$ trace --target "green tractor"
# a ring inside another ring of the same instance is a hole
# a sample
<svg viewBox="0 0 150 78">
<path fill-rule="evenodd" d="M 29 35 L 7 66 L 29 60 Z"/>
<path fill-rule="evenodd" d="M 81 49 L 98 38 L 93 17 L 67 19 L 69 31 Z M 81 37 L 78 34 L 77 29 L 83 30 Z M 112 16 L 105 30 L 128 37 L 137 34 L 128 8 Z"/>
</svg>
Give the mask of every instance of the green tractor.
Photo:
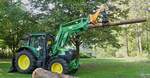
<svg viewBox="0 0 150 78">
<path fill-rule="evenodd" d="M 69 73 L 71 71 L 71 72 L 76 71 L 79 65 L 76 65 L 78 61 L 75 57 L 75 50 L 73 49 L 59 49 L 59 53 L 55 55 L 54 56 L 52 50 L 54 43 L 55 39 L 53 35 L 52 34 L 44 33 L 33 33 L 28 35 L 22 40 L 21 41 L 21 47 L 17 51 L 17 55 L 15 57 L 14 66 L 17 70 L 18 71 L 22 73 L 28 73 L 34 70 L 35 68 L 40 67 L 47 69 L 53 72 L 62 73 Z M 71 70 L 69 70 L 70 68 Z"/>
</svg>

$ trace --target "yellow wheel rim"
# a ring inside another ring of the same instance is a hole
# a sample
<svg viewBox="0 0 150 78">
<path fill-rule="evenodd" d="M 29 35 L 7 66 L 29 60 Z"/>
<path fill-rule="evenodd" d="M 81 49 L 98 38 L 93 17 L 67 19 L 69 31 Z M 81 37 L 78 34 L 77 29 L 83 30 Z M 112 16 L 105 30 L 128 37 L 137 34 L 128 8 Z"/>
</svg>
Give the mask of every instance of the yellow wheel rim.
<svg viewBox="0 0 150 78">
<path fill-rule="evenodd" d="M 48 45 L 52 45 L 50 44 L 52 43 L 50 39 L 48 42 Z"/>
<path fill-rule="evenodd" d="M 51 69 L 51 71 L 57 73 L 61 74 L 63 72 L 63 68 L 61 64 L 59 63 L 53 63 Z"/>
<path fill-rule="evenodd" d="M 30 65 L 30 61 L 29 57 L 25 55 L 21 55 L 18 60 L 18 65 L 20 69 L 24 70 L 28 69 Z"/>
</svg>

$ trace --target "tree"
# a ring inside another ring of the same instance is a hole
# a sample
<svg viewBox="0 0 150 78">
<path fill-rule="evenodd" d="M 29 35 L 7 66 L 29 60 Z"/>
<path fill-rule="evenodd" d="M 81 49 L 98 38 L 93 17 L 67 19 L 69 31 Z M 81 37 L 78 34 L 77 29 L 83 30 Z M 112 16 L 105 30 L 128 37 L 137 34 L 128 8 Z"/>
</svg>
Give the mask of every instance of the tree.
<svg viewBox="0 0 150 78">
<path fill-rule="evenodd" d="M 10 49 L 14 52 L 15 52 L 15 50 L 18 46 L 18 44 L 23 35 L 24 34 L 33 30 L 30 29 L 32 25 L 35 25 L 35 23 L 33 19 L 34 18 L 31 18 L 30 14 L 26 12 L 20 8 L 20 3 L 13 3 L 10 1 L 6 0 L 2 0 L 0 3 L 0 18 L 1 16 L 0 21 L 0 39 L 3 39 L 5 44 L 5 45 L 9 46 Z"/>
</svg>

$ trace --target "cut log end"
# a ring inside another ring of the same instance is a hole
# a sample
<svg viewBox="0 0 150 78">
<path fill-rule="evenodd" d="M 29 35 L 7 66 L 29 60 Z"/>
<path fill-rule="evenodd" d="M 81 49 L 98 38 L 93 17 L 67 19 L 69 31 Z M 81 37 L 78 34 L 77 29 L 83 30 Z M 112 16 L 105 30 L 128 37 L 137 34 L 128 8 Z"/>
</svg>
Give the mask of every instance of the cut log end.
<svg viewBox="0 0 150 78">
<path fill-rule="evenodd" d="M 40 68 L 38 68 L 34 70 L 32 74 L 32 78 L 78 78 L 73 76 L 63 74 L 53 73 L 47 70 Z"/>
</svg>

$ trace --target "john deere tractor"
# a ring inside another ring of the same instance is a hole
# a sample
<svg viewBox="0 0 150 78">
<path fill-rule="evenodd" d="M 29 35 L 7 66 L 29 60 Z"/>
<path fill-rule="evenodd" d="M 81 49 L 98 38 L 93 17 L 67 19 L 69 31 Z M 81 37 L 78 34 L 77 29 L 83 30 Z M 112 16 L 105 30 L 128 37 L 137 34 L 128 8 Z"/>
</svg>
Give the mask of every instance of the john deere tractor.
<svg viewBox="0 0 150 78">
<path fill-rule="evenodd" d="M 75 50 L 73 49 L 69 49 L 59 48 L 57 51 L 59 52 L 55 54 L 54 55 L 53 50 L 54 45 L 53 47 L 55 41 L 55 37 L 53 35 L 46 33 L 31 33 L 33 34 L 28 34 L 21 42 L 22 47 L 19 48 L 17 52 L 18 52 L 16 56 L 15 57 L 14 65 L 16 69 L 20 72 L 24 73 L 28 73 L 34 70 L 35 68 L 40 67 L 50 70 L 53 72 L 62 73 L 68 73 L 69 71 L 73 71 L 77 69 L 78 67 L 78 65 L 76 65 L 78 61 L 75 57 L 74 52 L 75 54 Z M 71 68 L 72 68 L 72 70 L 68 70 Z"/>
</svg>

